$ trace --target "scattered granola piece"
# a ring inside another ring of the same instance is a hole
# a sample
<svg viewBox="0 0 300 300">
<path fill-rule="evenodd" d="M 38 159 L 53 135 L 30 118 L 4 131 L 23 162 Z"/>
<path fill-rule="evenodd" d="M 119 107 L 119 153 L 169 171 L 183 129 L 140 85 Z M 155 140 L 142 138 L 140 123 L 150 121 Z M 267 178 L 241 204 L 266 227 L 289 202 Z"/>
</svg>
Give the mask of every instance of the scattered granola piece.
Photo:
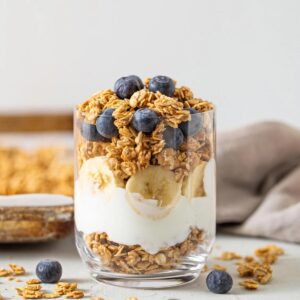
<svg viewBox="0 0 300 300">
<path fill-rule="evenodd" d="M 138 300 L 138 298 L 136 297 L 130 297 L 126 298 L 126 300 Z"/>
<path fill-rule="evenodd" d="M 253 256 L 245 256 L 244 259 L 246 262 L 253 262 L 255 260 Z"/>
<path fill-rule="evenodd" d="M 77 289 L 77 283 L 58 282 L 56 285 L 56 287 L 55 292 L 60 295 L 64 295 Z"/>
<path fill-rule="evenodd" d="M 226 271 L 228 269 L 226 267 L 218 264 L 214 264 L 216 265 L 213 265 L 213 269 L 216 270 L 222 271 Z"/>
<path fill-rule="evenodd" d="M 90 299 L 93 300 L 105 300 L 105 299 L 101 297 L 94 296 Z"/>
<path fill-rule="evenodd" d="M 243 262 L 239 262 L 238 265 L 237 270 L 240 276 L 242 277 L 253 276 L 255 268 L 260 266 L 259 262 L 253 261 L 248 263 Z"/>
<path fill-rule="evenodd" d="M 22 296 L 23 294 L 23 289 L 19 288 L 15 288 L 16 291 L 19 296 Z"/>
<path fill-rule="evenodd" d="M 258 281 L 259 283 L 264 284 L 268 283 L 271 280 L 272 276 L 272 270 L 270 265 L 263 265 L 256 267 L 254 270 L 254 275 Z"/>
<path fill-rule="evenodd" d="M 241 286 L 245 287 L 245 288 L 250 290 L 254 290 L 258 289 L 259 285 L 259 283 L 255 280 L 251 279 L 247 279 L 247 280 L 242 281 L 238 284 Z"/>
<path fill-rule="evenodd" d="M 9 268 L 10 267 L 13 274 L 16 275 L 22 275 L 26 273 L 25 269 L 21 266 L 19 266 L 15 264 L 9 264 Z"/>
<path fill-rule="evenodd" d="M 84 297 L 84 292 L 80 290 L 75 290 L 77 291 L 72 291 L 67 293 L 66 296 L 66 298 L 75 299 L 79 299 Z"/>
<path fill-rule="evenodd" d="M 43 293 L 40 291 L 36 291 L 30 290 L 24 289 L 26 290 L 22 290 L 22 294 L 21 296 L 26 299 L 42 299 L 43 297 Z"/>
<path fill-rule="evenodd" d="M 16 278 L 15 281 L 18 282 L 22 282 L 22 280 L 18 278 Z"/>
<path fill-rule="evenodd" d="M 27 290 L 36 291 L 42 290 L 40 289 L 42 288 L 40 284 L 30 284 L 32 285 L 27 285 L 23 287 L 23 290 Z"/>
<path fill-rule="evenodd" d="M 284 254 L 284 250 L 281 248 L 275 245 L 266 245 L 268 246 L 261 247 L 256 249 L 255 251 L 255 255 L 258 256 L 263 256 L 267 253 L 271 253 L 271 254 L 279 256 Z"/>
<path fill-rule="evenodd" d="M 2 268 L 0 268 L 0 277 L 5 277 L 10 275 L 10 271 Z"/>
<path fill-rule="evenodd" d="M 4 300 L 4 299 L 0 293 L 0 300 Z"/>
<path fill-rule="evenodd" d="M 261 259 L 264 263 L 271 264 L 275 263 L 278 257 L 279 256 L 284 254 L 284 250 L 281 248 L 275 245 L 266 245 L 268 246 L 261 247 L 256 249 L 254 254 Z"/>
<path fill-rule="evenodd" d="M 29 285 L 35 284 L 39 284 L 42 282 L 38 279 L 30 279 L 26 281 L 26 284 Z"/>
<path fill-rule="evenodd" d="M 202 273 L 204 273 L 208 272 L 209 269 L 207 265 L 205 264 L 202 270 Z"/>
<path fill-rule="evenodd" d="M 218 257 L 218 259 L 226 261 L 238 259 L 241 259 L 241 256 L 238 254 L 234 252 L 226 251 L 222 252 L 222 253 L 220 257 Z"/>
<path fill-rule="evenodd" d="M 12 281 L 16 278 L 14 276 L 10 276 L 6 278 L 10 281 Z"/>
</svg>

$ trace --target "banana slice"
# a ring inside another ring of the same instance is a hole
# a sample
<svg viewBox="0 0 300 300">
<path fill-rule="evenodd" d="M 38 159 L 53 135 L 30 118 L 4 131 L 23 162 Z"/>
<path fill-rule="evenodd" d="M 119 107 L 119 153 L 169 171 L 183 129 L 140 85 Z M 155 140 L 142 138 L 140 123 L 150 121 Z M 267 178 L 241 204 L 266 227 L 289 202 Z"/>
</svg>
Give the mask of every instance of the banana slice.
<svg viewBox="0 0 300 300">
<path fill-rule="evenodd" d="M 204 173 L 207 162 L 203 162 L 195 168 L 188 177 L 185 178 L 183 182 L 182 189 L 182 194 L 189 199 L 193 198 L 194 197 L 200 197 L 205 196 L 204 183 Z"/>
<path fill-rule="evenodd" d="M 82 189 L 90 189 L 92 185 L 93 190 L 97 191 L 106 191 L 113 188 L 117 186 L 117 180 L 112 172 L 109 167 L 106 157 L 102 156 L 97 156 L 86 161 L 81 168 L 79 174 L 79 183 Z"/>
<path fill-rule="evenodd" d="M 165 217 L 175 205 L 180 197 L 181 187 L 181 183 L 176 182 L 174 173 L 160 166 L 150 166 L 147 168 L 138 172 L 128 180 L 126 185 L 127 197 L 131 206 L 138 214 L 155 219 Z"/>
</svg>

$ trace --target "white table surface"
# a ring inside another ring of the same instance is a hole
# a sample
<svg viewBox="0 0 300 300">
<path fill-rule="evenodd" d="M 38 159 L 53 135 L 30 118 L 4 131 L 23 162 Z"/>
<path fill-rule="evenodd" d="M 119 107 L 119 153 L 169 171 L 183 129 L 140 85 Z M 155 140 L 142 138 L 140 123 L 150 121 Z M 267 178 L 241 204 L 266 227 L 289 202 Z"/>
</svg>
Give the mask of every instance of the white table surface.
<svg viewBox="0 0 300 300">
<path fill-rule="evenodd" d="M 216 295 L 209 292 L 206 287 L 204 274 L 194 283 L 178 288 L 162 290 L 139 290 L 113 287 L 95 282 L 91 279 L 84 265 L 81 261 L 74 246 L 74 240 L 72 236 L 64 240 L 49 243 L 25 245 L 0 245 L 0 268 L 6 268 L 8 263 L 15 263 L 24 266 L 28 272 L 28 275 L 19 277 L 24 280 L 35 277 L 34 274 L 35 266 L 40 259 L 47 258 L 54 258 L 60 261 L 63 266 L 63 276 L 62 280 L 69 281 L 74 281 L 78 283 L 79 289 L 83 289 L 86 294 L 85 299 L 89 299 L 93 295 L 100 296 L 107 300 L 125 300 L 127 297 L 134 296 L 141 300 L 179 300 L 214 299 L 251 299 L 255 300 L 280 299 L 296 300 L 300 299 L 300 245 L 284 243 L 262 239 L 257 239 L 224 235 L 219 235 L 212 255 L 208 264 L 211 266 L 217 263 L 228 267 L 228 271 L 232 274 L 234 281 L 234 286 L 230 293 L 225 295 Z M 236 267 L 233 261 L 229 262 L 218 261 L 213 258 L 218 255 L 222 250 L 235 251 L 243 255 L 248 255 L 252 254 L 254 249 L 270 243 L 275 243 L 284 248 L 286 254 L 280 257 L 273 269 L 273 280 L 268 284 L 255 291 L 247 291 L 238 285 L 239 279 L 235 270 Z M 21 299 L 15 293 L 14 288 L 23 286 L 24 282 L 7 281 L 9 280 L 3 276 L 0 280 L 0 294 L 6 299 Z M 50 291 L 55 289 L 53 285 L 44 285 L 45 289 Z"/>
</svg>

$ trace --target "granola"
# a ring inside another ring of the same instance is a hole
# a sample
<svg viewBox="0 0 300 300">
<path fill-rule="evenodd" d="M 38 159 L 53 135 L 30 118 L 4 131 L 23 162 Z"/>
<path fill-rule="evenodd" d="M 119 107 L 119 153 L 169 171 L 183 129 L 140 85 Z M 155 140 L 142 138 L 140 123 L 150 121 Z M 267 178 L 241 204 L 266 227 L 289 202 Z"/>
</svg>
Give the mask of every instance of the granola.
<svg viewBox="0 0 300 300">
<path fill-rule="evenodd" d="M 77 283 L 59 282 L 56 284 L 55 291 L 52 293 L 47 293 L 42 290 L 42 286 L 40 285 L 40 281 L 36 279 L 31 279 L 26 281 L 26 285 L 24 287 L 15 289 L 18 295 L 24 298 L 25 299 L 52 299 L 59 298 L 63 296 L 65 296 L 65 298 L 74 299 L 80 299 L 84 297 L 84 292 L 80 290 L 77 290 Z"/>
<path fill-rule="evenodd" d="M 218 259 L 226 261 L 238 259 L 242 258 L 241 257 L 240 255 L 234 252 L 226 251 L 222 253 L 220 257 L 218 257 Z"/>
<path fill-rule="evenodd" d="M 238 284 L 241 286 L 245 287 L 247 289 L 251 290 L 255 290 L 259 288 L 259 284 L 256 280 L 252 279 L 249 279 L 242 281 Z"/>
<path fill-rule="evenodd" d="M 284 253 L 283 249 L 275 245 L 269 245 L 256 249 L 254 254 L 261 259 L 262 262 L 266 264 L 272 264 L 276 262 L 278 258 L 278 256 L 283 255 Z"/>
<path fill-rule="evenodd" d="M 114 138 L 110 141 L 88 141 L 80 136 L 78 136 L 77 150 L 78 166 L 80 167 L 87 160 L 96 156 L 105 155 L 111 158 L 111 167 L 120 182 L 126 182 L 130 176 L 134 175 L 137 171 L 147 167 L 150 164 L 160 164 L 159 155 L 165 147 L 162 134 L 166 126 L 176 127 L 183 122 L 189 121 L 191 117 L 189 111 L 185 108 L 194 108 L 196 111 L 203 112 L 213 111 L 213 107 L 212 103 L 201 99 L 194 98 L 191 90 L 186 87 L 180 87 L 175 90 L 174 97 L 169 97 L 164 95 L 159 92 L 154 93 L 149 91 L 146 83 L 145 88 L 134 93 L 129 99 L 121 100 L 117 96 L 112 90 L 105 90 L 96 94 L 77 107 L 78 117 L 81 120 L 93 124 L 104 109 L 111 107 L 115 109 L 113 115 L 115 119 L 114 123 L 119 130 L 119 137 Z M 203 160 L 208 161 L 212 154 L 213 142 L 213 137 L 208 138 L 212 133 L 212 129 L 204 126 L 204 131 L 183 145 L 181 150 L 177 151 L 177 157 L 188 153 L 188 158 L 186 158 L 186 165 L 173 172 L 183 173 L 187 176 L 189 168 L 192 162 Z M 156 112 L 164 120 L 150 136 L 141 133 L 137 133 L 130 125 L 134 111 L 139 108 L 150 108 Z M 196 148 L 192 145 L 194 143 L 198 144 Z"/>
<path fill-rule="evenodd" d="M 212 265 L 214 266 L 212 267 L 214 270 L 225 271 L 228 269 L 224 266 L 218 264 L 214 264 L 216 265 Z"/>
<path fill-rule="evenodd" d="M 0 195 L 10 195 L 32 193 L 48 193 L 69 195 L 69 196 L 73 195 L 73 170 L 72 161 L 65 161 L 66 150 L 57 148 L 43 148 L 37 149 L 32 152 L 26 151 L 19 148 L 11 147 L 6 147 L 0 146 L 0 172 L 1 176 Z"/>
<path fill-rule="evenodd" d="M 184 242 L 162 250 L 155 254 L 151 254 L 147 252 L 139 245 L 130 246 L 126 245 L 118 244 L 109 240 L 106 233 L 94 233 L 86 236 L 86 241 L 92 252 L 100 256 L 104 266 L 111 269 L 115 272 L 135 274 L 144 274 L 156 272 L 172 268 L 176 265 L 189 253 L 195 250 L 204 240 L 204 234 L 201 230 L 194 228 L 188 237 Z"/>
</svg>

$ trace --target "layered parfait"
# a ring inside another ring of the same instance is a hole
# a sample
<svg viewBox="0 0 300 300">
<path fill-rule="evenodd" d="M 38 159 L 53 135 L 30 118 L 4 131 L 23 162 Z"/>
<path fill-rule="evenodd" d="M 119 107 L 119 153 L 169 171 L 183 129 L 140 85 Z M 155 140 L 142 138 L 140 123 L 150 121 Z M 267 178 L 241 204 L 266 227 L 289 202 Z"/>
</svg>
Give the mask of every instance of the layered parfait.
<svg viewBox="0 0 300 300">
<path fill-rule="evenodd" d="M 208 254 L 215 232 L 215 171 L 214 148 L 214 108 L 212 103 L 195 97 L 188 87 L 177 87 L 174 80 L 166 76 L 156 76 L 143 81 L 134 75 L 117 79 L 113 90 L 109 89 L 98 92 L 77 107 L 75 114 L 75 131 L 77 167 L 75 185 L 75 216 L 77 232 L 77 245 L 81 254 L 86 262 L 98 262 L 98 269 L 116 273 L 137 274 L 157 273 L 177 268 L 189 260 L 197 263 Z"/>
</svg>

